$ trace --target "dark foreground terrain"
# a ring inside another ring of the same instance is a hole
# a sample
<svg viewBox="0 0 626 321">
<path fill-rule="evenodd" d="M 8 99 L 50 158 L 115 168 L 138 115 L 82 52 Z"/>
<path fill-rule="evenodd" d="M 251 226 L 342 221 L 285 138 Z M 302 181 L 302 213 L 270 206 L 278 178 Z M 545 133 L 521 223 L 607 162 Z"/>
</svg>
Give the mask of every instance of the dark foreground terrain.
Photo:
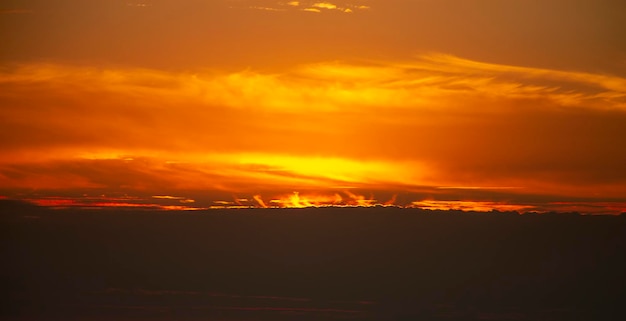
<svg viewBox="0 0 626 321">
<path fill-rule="evenodd" d="M 233 210 L 190 213 L 140 211 L 46 210 L 6 203 L 1 210 L 1 320 L 220 320 L 224 321 L 347 320 L 623 320 L 626 315 L 626 216 L 530 215 L 432 212 L 391 208 L 345 208 L 273 210 Z"/>
</svg>

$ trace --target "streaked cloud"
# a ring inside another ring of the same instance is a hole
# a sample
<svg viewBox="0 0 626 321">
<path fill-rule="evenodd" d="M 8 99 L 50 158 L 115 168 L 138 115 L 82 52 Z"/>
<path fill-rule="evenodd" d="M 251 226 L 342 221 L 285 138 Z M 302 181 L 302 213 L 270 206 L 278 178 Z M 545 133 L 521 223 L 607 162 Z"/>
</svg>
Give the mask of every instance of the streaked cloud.
<svg viewBox="0 0 626 321">
<path fill-rule="evenodd" d="M 252 9 L 267 11 L 285 11 L 287 10 L 282 8 L 264 7 L 254 6 L 248 8 Z"/>
<path fill-rule="evenodd" d="M 527 199 L 573 200 L 620 203 L 626 190 L 626 152 L 620 148 L 621 137 L 626 137 L 625 79 L 609 75 L 485 63 L 434 53 L 403 63 L 370 62 L 357 64 L 337 62 L 310 64 L 275 73 L 253 71 L 188 73 L 132 68 L 99 68 L 54 64 L 27 64 L 5 67 L 0 75 L 0 184 L 6 190 L 123 190 L 130 195 L 145 194 L 153 201 L 171 201 L 185 207 L 188 199 L 203 202 L 189 192 L 207 191 L 203 197 L 235 203 L 215 206 L 355 205 L 389 204 L 392 195 L 372 195 L 355 191 L 413 193 L 414 198 L 397 203 L 425 208 L 539 208 Z M 477 195 L 490 195 L 499 199 L 477 199 Z M 476 203 L 465 203 L 464 195 Z M 234 193 L 244 197 L 228 199 Z"/>
<path fill-rule="evenodd" d="M 308 12 L 321 13 L 325 11 L 332 12 L 352 13 L 359 10 L 368 10 L 370 7 L 361 3 L 364 1 L 355 1 L 351 2 L 341 1 L 326 2 L 318 1 L 282 1 L 268 0 L 266 1 L 231 1 L 232 8 L 239 9 L 251 9 L 267 11 L 282 11 L 295 10 Z"/>
<path fill-rule="evenodd" d="M 535 209 L 534 206 L 515 204 L 509 204 L 497 202 L 475 201 L 443 201 L 426 200 L 422 201 L 416 201 L 411 204 L 412 207 L 430 210 L 452 210 L 467 211 L 484 212 L 497 211 L 508 212 L 515 211 L 519 213 Z"/>
<path fill-rule="evenodd" d="M 204 208 L 178 204 L 170 202 L 168 198 L 157 198 L 161 202 L 155 202 L 146 198 L 127 196 L 109 196 L 105 195 L 95 196 L 81 195 L 83 196 L 67 196 L 63 197 L 57 196 L 39 196 L 35 198 L 22 198 L 22 200 L 28 201 L 39 206 L 61 209 L 66 208 L 101 209 L 107 208 L 124 209 L 138 209 L 161 210 L 193 211 L 207 209 L 209 208 Z M 184 204 L 189 204 L 189 202 L 180 202 Z"/>
</svg>

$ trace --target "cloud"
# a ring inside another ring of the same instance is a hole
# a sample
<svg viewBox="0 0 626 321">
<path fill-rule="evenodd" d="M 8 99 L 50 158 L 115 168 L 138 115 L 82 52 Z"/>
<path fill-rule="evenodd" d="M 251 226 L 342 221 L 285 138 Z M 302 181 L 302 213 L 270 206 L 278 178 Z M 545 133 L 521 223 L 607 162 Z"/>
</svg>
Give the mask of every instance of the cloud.
<svg viewBox="0 0 626 321">
<path fill-rule="evenodd" d="M 252 6 L 254 7 L 250 7 L 250 9 L 253 9 L 265 11 L 285 11 L 285 9 L 279 8 L 266 7 Z"/>
<path fill-rule="evenodd" d="M 458 73 L 490 74 L 504 77 L 512 75 L 519 78 L 524 78 L 537 81 L 555 81 L 562 85 L 574 83 L 595 88 L 603 91 L 592 97 L 600 97 L 618 99 L 623 103 L 626 96 L 626 79 L 619 77 L 606 75 L 545 69 L 494 64 L 469 60 L 449 55 L 437 54 L 422 56 L 425 63 L 416 65 L 417 69 L 428 69 L 441 72 Z"/>
<path fill-rule="evenodd" d="M 347 2 L 340 1 L 335 3 L 314 1 L 287 1 L 289 2 L 268 0 L 266 1 L 256 1 L 253 5 L 251 1 L 233 2 L 232 8 L 239 9 L 250 9 L 268 11 L 282 11 L 294 10 L 317 13 L 328 12 L 335 12 L 352 13 L 356 10 L 360 10 L 369 9 L 369 6 Z"/>
<path fill-rule="evenodd" d="M 320 3 L 315 3 L 311 6 L 317 8 L 333 10 L 337 9 L 337 5 L 331 3 L 323 2 L 318 2 Z"/>
<path fill-rule="evenodd" d="M 535 207 L 527 205 L 509 204 L 496 202 L 474 201 L 440 201 L 426 200 L 424 201 L 416 201 L 411 204 L 411 207 L 432 210 L 458 210 L 465 211 L 488 212 L 496 210 L 497 211 L 504 211 L 508 212 L 510 211 L 523 212 L 536 209 Z"/>
<path fill-rule="evenodd" d="M 157 195 L 181 195 L 179 191 L 243 192 L 261 196 L 267 206 L 271 202 L 259 190 L 289 192 L 316 189 L 334 191 L 348 189 L 411 190 L 421 186 L 469 186 L 476 187 L 505 186 L 521 187 L 510 194 L 556 195 L 607 199 L 623 197 L 626 190 L 626 153 L 621 147 L 621 137 L 626 137 L 625 80 L 615 76 L 484 63 L 443 55 L 426 55 L 405 63 L 372 62 L 365 64 L 334 62 L 301 66 L 279 73 L 249 71 L 190 73 L 140 69 L 82 67 L 54 64 L 28 64 L 4 67 L 0 77 L 0 185 L 16 189 L 121 189 Z M 465 190 L 441 190 L 437 193 L 469 193 Z"/>
<path fill-rule="evenodd" d="M 126 3 L 126 6 L 138 8 L 142 8 L 151 7 L 153 4 L 145 2 L 130 2 Z"/>
</svg>

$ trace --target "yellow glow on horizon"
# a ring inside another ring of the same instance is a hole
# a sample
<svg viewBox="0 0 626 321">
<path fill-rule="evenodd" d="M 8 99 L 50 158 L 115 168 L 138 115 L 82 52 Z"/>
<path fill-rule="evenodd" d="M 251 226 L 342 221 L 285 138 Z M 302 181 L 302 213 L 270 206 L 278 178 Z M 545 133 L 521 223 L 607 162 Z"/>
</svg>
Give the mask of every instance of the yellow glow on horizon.
<svg viewBox="0 0 626 321">
<path fill-rule="evenodd" d="M 176 197 L 156 197 L 146 198 L 123 195 L 118 197 L 103 195 L 98 196 L 62 197 L 39 197 L 22 199 L 34 204 L 55 209 L 76 208 L 92 209 L 123 208 L 175 211 L 195 211 L 217 209 L 249 209 L 260 208 L 269 209 L 306 208 L 385 207 L 439 211 L 486 212 L 492 211 L 526 213 L 547 213 L 556 211 L 567 212 L 575 212 L 594 215 L 601 214 L 619 214 L 626 211 L 626 202 L 552 202 L 544 204 L 530 204 L 499 201 L 450 201 L 418 200 L 408 203 L 398 204 L 396 195 L 384 202 L 375 199 L 373 195 L 367 196 L 347 190 L 331 193 L 307 192 L 292 192 L 271 197 L 267 196 L 255 195 L 250 198 L 235 198 L 231 201 L 214 200 L 210 206 L 190 206 L 191 202 L 182 202 Z M 0 199 L 11 199 L 1 195 Z"/>
<path fill-rule="evenodd" d="M 303 193 L 295 192 L 272 199 L 270 203 L 273 207 L 288 208 L 325 207 L 371 207 L 379 204 L 377 200 L 372 199 L 372 197 L 368 198 L 362 195 L 356 194 L 345 189 L 342 193 L 325 194 L 317 193 Z M 260 199 L 262 197 L 256 196 Z"/>
<path fill-rule="evenodd" d="M 356 63 L 336 61 L 308 64 L 274 72 L 247 70 L 236 72 L 178 72 L 128 68 L 100 68 L 53 64 L 25 64 L 4 68 L 0 73 L 0 102 L 7 106 L 28 106 L 28 108 L 0 108 L 4 141 L 0 153 L 0 185 L 8 188 L 65 189 L 92 189 L 123 188 L 153 195 L 177 195 L 179 190 L 205 190 L 248 194 L 245 206 L 272 207 L 272 200 L 299 205 L 335 204 L 334 192 L 355 189 L 390 190 L 390 194 L 423 186 L 432 186 L 441 194 L 498 189 L 502 194 L 547 193 L 580 197 L 592 192 L 603 197 L 621 197 L 625 185 L 604 180 L 608 173 L 620 173 L 613 141 L 624 130 L 618 123 L 623 115 L 626 80 L 621 77 L 477 62 L 448 55 L 426 55 L 407 63 L 385 62 Z M 372 197 L 341 193 L 342 202 L 362 206 L 374 204 Z M 571 138 L 583 126 L 590 135 L 574 143 Z M 490 204 L 450 204 L 467 208 L 479 208 Z M 302 191 L 298 196 L 274 197 L 287 191 Z M 588 167 L 600 161 L 607 166 Z M 420 202 L 415 206 L 439 206 Z M 313 193 L 327 196 L 316 200 Z"/>
</svg>

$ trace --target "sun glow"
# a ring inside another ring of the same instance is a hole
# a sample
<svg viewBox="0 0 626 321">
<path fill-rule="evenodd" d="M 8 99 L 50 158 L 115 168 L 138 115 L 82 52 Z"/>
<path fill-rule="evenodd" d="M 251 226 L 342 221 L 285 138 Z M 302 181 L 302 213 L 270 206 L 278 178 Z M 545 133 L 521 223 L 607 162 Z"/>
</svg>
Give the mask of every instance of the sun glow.
<svg viewBox="0 0 626 321">
<path fill-rule="evenodd" d="M 366 185 L 370 183 L 401 183 L 412 184 L 421 183 L 420 178 L 424 170 L 422 165 L 414 164 L 390 164 L 380 161 L 360 161 L 348 159 L 331 157 L 311 157 L 253 154 L 236 156 L 243 167 L 264 175 L 280 175 L 303 180 L 310 180 L 316 184 L 323 184 L 323 180 L 327 182 L 325 187 L 341 187 L 347 184 Z"/>
<path fill-rule="evenodd" d="M 338 207 L 352 206 L 369 207 L 378 204 L 376 200 L 364 196 L 355 194 L 349 191 L 345 191 L 342 193 L 335 193 L 331 195 L 315 194 L 301 194 L 298 192 L 294 192 L 293 194 L 285 195 L 278 199 L 271 200 L 270 203 L 278 207 L 294 208 L 315 207 L 327 207 L 331 206 Z"/>
<path fill-rule="evenodd" d="M 278 73 L 247 70 L 232 72 L 177 72 L 131 68 L 101 68 L 39 63 L 11 66 L 0 71 L 0 104 L 8 106 L 26 106 L 30 108 L 0 108 L 0 132 L 3 142 L 0 151 L 0 192 L 13 195 L 18 190 L 60 191 L 121 191 L 131 194 L 156 195 L 151 201 L 172 201 L 165 206 L 195 205 L 199 208 L 346 206 L 392 205 L 436 209 L 489 210 L 527 210 L 514 204 L 526 194 L 545 195 L 553 201 L 597 195 L 597 201 L 622 200 L 624 193 L 623 151 L 615 149 L 624 133 L 624 79 L 619 77 L 478 62 L 443 54 L 429 54 L 404 63 L 392 62 L 353 63 L 337 61 L 303 64 Z M 391 202 L 391 195 L 418 191 L 414 198 Z M 494 203 L 465 203 L 480 195 Z M 574 141 L 583 127 L 591 136 Z M 190 195 L 184 199 L 166 199 L 163 195 Z M 246 195 L 240 200 L 231 201 L 227 195 Z M 429 199 L 459 200 L 433 203 Z M 512 199 L 511 207 L 499 202 Z"/>
<path fill-rule="evenodd" d="M 213 201 L 214 205 L 210 208 L 221 208 L 225 209 L 240 208 L 296 208 L 319 207 L 371 207 L 377 205 L 391 205 L 389 204 L 380 204 L 371 194 L 369 197 L 347 190 L 330 193 L 308 191 L 306 192 L 293 192 L 270 197 L 265 197 L 261 195 L 255 195 L 250 199 L 235 199 L 232 201 Z"/>
</svg>

